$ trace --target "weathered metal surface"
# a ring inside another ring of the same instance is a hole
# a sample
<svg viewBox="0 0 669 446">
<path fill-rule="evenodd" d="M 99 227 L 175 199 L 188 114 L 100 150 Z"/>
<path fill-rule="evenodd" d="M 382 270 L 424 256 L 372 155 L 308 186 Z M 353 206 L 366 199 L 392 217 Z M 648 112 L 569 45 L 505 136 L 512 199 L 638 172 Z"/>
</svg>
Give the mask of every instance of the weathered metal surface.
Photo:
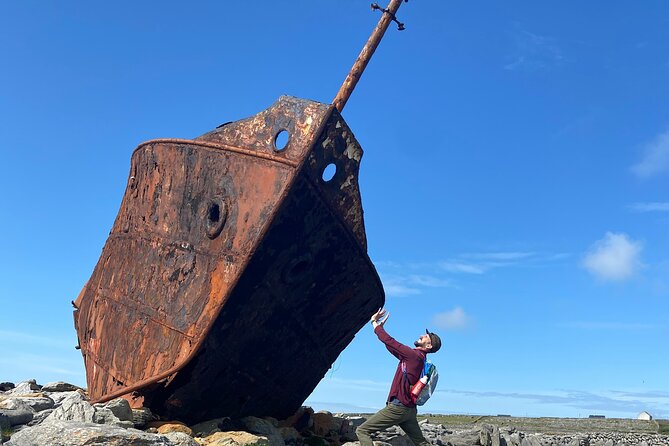
<svg viewBox="0 0 669 446">
<path fill-rule="evenodd" d="M 386 8 L 383 9 L 375 3 L 372 4 L 372 9 L 382 10 L 383 13 L 378 23 L 360 53 L 349 72 L 333 101 L 335 108 L 341 113 L 351 94 L 361 77 L 366 67 L 378 46 L 386 31 L 391 21 L 395 21 L 398 25 L 398 30 L 404 30 L 404 25 L 397 20 L 395 15 L 404 0 L 391 0 Z"/>
<path fill-rule="evenodd" d="M 75 322 L 87 372 L 88 389 L 93 400 L 102 401 L 133 392 L 157 413 L 192 421 L 219 416 L 260 415 L 287 416 L 299 407 L 373 311 L 384 304 L 383 288 L 366 253 L 365 233 L 357 177 L 362 150 L 334 106 L 283 96 L 271 108 L 252 117 L 226 125 L 193 140 L 153 140 L 139 146 L 133 154 L 128 184 L 118 215 L 95 270 L 76 303 Z M 284 150 L 276 150 L 275 137 L 284 130 L 290 137 Z M 330 163 L 337 167 L 333 178 L 325 182 L 322 173 Z"/>
</svg>

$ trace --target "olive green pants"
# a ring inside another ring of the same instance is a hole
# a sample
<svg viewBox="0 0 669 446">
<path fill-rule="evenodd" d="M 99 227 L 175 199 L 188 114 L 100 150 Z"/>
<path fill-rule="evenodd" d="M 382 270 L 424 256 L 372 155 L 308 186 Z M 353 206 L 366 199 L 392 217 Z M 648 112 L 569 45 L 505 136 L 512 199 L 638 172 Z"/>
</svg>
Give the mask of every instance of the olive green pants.
<svg viewBox="0 0 669 446">
<path fill-rule="evenodd" d="M 370 436 L 372 433 L 384 430 L 390 426 L 397 425 L 402 429 L 416 446 L 429 446 L 430 444 L 424 437 L 417 421 L 417 409 L 388 404 L 382 409 L 373 415 L 357 428 L 356 433 L 361 446 L 373 446 L 373 442 Z"/>
</svg>

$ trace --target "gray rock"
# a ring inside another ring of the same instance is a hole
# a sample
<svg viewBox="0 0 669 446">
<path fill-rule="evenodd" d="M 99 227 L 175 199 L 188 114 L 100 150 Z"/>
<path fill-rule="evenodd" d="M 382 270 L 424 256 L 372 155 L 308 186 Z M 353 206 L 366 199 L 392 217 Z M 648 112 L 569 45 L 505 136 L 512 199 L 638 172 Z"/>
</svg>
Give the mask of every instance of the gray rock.
<svg viewBox="0 0 669 446">
<path fill-rule="evenodd" d="M 34 379 L 19 383 L 15 387 L 11 389 L 6 392 L 7 394 L 16 395 L 21 395 L 34 393 L 38 392 L 41 388 L 41 386 L 37 385 Z"/>
<path fill-rule="evenodd" d="M 34 415 L 33 419 L 28 423 L 26 424 L 29 426 L 33 426 L 39 424 L 45 420 L 51 413 L 55 409 L 46 409 L 48 410 L 41 411 L 35 414 Z"/>
<path fill-rule="evenodd" d="M 251 416 L 249 417 L 245 417 L 240 420 L 246 431 L 257 435 L 264 436 L 269 440 L 270 446 L 286 446 L 277 427 L 270 421 Z"/>
<path fill-rule="evenodd" d="M 25 410 L 34 411 L 22 398 L 16 397 L 11 397 L 0 401 L 0 409 L 18 409 Z"/>
<path fill-rule="evenodd" d="M 286 445 L 296 445 L 300 443 L 300 435 L 298 431 L 293 427 L 279 427 L 279 431 Z"/>
<path fill-rule="evenodd" d="M 480 437 L 479 441 L 481 445 L 482 446 L 492 446 L 492 440 L 493 426 L 489 425 L 482 425 L 481 428 L 480 433 Z"/>
<path fill-rule="evenodd" d="M 128 421 L 133 422 L 133 412 L 130 406 L 128 401 L 122 398 L 118 398 L 108 402 L 103 406 L 108 409 L 121 421 Z"/>
<path fill-rule="evenodd" d="M 451 434 L 443 434 L 438 436 L 437 441 L 441 441 L 444 445 L 461 446 L 478 446 L 480 441 L 480 432 L 477 430 L 468 430 L 466 431 L 455 432 Z"/>
<path fill-rule="evenodd" d="M 187 434 L 182 432 L 170 432 L 162 435 L 167 438 L 171 442 L 170 444 L 174 446 L 199 446 L 199 444 L 191 437 Z"/>
<path fill-rule="evenodd" d="M 44 420 L 43 424 L 55 421 L 75 421 L 87 423 L 95 423 L 95 408 L 87 401 L 83 395 L 78 392 L 71 392 L 49 416 Z"/>
<path fill-rule="evenodd" d="M 100 424 L 105 424 L 127 428 L 133 428 L 134 426 L 133 421 L 123 421 L 118 418 L 109 408 L 103 406 L 99 407 L 94 406 L 94 422 Z"/>
<path fill-rule="evenodd" d="M 414 443 L 410 440 L 408 436 L 404 435 L 396 435 L 384 441 L 393 446 L 414 446 Z"/>
<path fill-rule="evenodd" d="M 133 420 L 133 413 L 127 401 L 119 398 L 106 403 L 98 403 L 93 406 L 95 411 L 94 420 L 96 423 L 103 424 L 108 424 L 128 428 L 132 428 L 135 426 Z"/>
<path fill-rule="evenodd" d="M 12 435 L 11 440 L 4 446 L 75 446 L 94 445 L 117 446 L 174 446 L 166 436 L 149 434 L 133 429 L 125 429 L 115 426 L 67 421 L 55 420 L 51 422 L 22 430 Z"/>
<path fill-rule="evenodd" d="M 52 392 L 62 392 L 84 390 L 74 384 L 67 383 L 60 381 L 57 382 L 52 382 L 45 384 L 42 388 L 43 391 Z"/>
<path fill-rule="evenodd" d="M 82 393 L 79 391 L 72 391 L 70 392 L 52 392 L 48 393 L 49 397 L 54 401 L 55 407 L 59 407 L 63 400 L 75 393 L 80 394 Z"/>
<path fill-rule="evenodd" d="M 23 405 L 30 407 L 34 412 L 38 412 L 49 409 L 54 408 L 54 401 L 48 397 L 21 397 L 17 396 L 8 398 L 0 402 L 0 407 L 10 409 L 22 408 Z"/>
<path fill-rule="evenodd" d="M 541 439 L 540 441 L 541 436 L 539 435 L 529 435 L 522 438 L 521 442 L 521 446 L 542 446 Z"/>
<path fill-rule="evenodd" d="M 366 421 L 367 420 L 363 417 L 359 416 L 348 416 L 350 417 L 346 417 L 349 421 L 350 425 L 352 426 L 354 430 Z"/>
<path fill-rule="evenodd" d="M 10 382 L 4 382 L 0 383 L 0 391 L 3 392 L 13 389 L 15 386 L 15 384 Z"/>
<path fill-rule="evenodd" d="M 137 409 L 131 409 L 132 415 L 132 421 L 135 426 L 141 428 L 145 427 L 147 423 L 156 419 L 156 418 L 153 414 L 149 408 L 144 407 Z"/>
<path fill-rule="evenodd" d="M 513 433 L 505 434 L 504 433 L 503 438 L 508 446 L 520 446 L 521 442 L 521 440 L 520 436 L 518 432 L 511 432 Z"/>
<path fill-rule="evenodd" d="M 0 416 L 6 417 L 9 421 L 10 425 L 13 426 L 23 425 L 28 423 L 34 418 L 34 413 L 29 407 L 21 409 L 0 409 Z"/>
<path fill-rule="evenodd" d="M 501 442 L 499 429 L 497 426 L 493 426 L 493 430 L 491 434 L 491 446 L 501 446 Z"/>
<path fill-rule="evenodd" d="M 194 425 L 190 427 L 194 435 L 201 437 L 206 437 L 216 432 L 220 432 L 221 430 L 219 425 L 225 418 L 218 418 L 199 423 Z"/>
<path fill-rule="evenodd" d="M 11 429 L 11 423 L 9 417 L 8 417 L 0 412 L 0 444 L 2 444 L 3 438 L 7 439 L 9 435 L 8 435 Z"/>
</svg>

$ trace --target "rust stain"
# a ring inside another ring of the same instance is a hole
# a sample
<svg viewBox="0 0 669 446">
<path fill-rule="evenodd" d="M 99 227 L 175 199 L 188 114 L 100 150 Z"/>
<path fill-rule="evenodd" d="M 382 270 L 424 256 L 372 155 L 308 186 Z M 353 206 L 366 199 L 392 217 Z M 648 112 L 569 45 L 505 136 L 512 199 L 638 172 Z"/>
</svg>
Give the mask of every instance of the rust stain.
<svg viewBox="0 0 669 446">
<path fill-rule="evenodd" d="M 284 96 L 268 109 L 246 119 L 225 125 L 194 139 L 156 139 L 139 145 L 132 155 L 129 177 L 121 206 L 96 268 L 75 303 L 75 324 L 86 368 L 89 393 L 97 403 L 123 395 L 137 401 L 141 399 L 157 413 L 189 420 L 248 414 L 286 416 L 299 407 L 373 310 L 384 304 L 382 285 L 368 256 L 357 177 L 362 150 L 345 122 L 331 105 Z M 279 150 L 274 143 L 279 132 L 288 132 L 288 144 Z M 330 164 L 337 166 L 334 178 L 325 182 L 322 171 Z M 296 366 L 300 368 L 302 379 L 290 382 Z M 299 364 L 314 364 L 306 372 Z"/>
</svg>

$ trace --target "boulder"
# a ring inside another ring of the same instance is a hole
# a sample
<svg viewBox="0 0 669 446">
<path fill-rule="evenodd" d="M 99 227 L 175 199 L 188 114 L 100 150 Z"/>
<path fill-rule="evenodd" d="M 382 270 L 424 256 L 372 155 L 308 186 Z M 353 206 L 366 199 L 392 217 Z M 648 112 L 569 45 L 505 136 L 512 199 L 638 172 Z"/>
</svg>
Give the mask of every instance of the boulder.
<svg viewBox="0 0 669 446">
<path fill-rule="evenodd" d="M 0 444 L 2 444 L 3 438 L 7 440 L 9 436 L 9 432 L 11 431 L 11 423 L 8 417 L 0 412 Z"/>
<path fill-rule="evenodd" d="M 0 409 L 0 416 L 8 419 L 11 426 L 15 426 L 27 424 L 32 420 L 34 416 L 34 412 L 27 406 L 23 408 L 11 409 Z"/>
<path fill-rule="evenodd" d="M 488 425 L 482 425 L 479 434 L 479 442 L 481 446 L 492 446 L 492 426 Z"/>
<path fill-rule="evenodd" d="M 222 428 L 224 424 L 228 423 L 231 419 L 227 418 L 218 418 L 202 422 L 191 426 L 191 428 L 195 436 L 206 437 L 216 432 L 227 430 Z"/>
<path fill-rule="evenodd" d="M 347 416 L 346 418 L 349 422 L 351 426 L 354 430 L 366 421 L 367 420 L 363 417 L 359 416 Z"/>
<path fill-rule="evenodd" d="M 313 415 L 313 425 L 312 430 L 316 436 L 327 437 L 333 434 L 338 434 L 342 423 L 342 420 L 333 416 L 330 412 L 324 411 L 319 411 Z"/>
<path fill-rule="evenodd" d="M 301 436 L 299 432 L 293 427 L 279 427 L 278 429 L 286 445 L 296 445 L 300 443 Z"/>
<path fill-rule="evenodd" d="M 4 382 L 0 383 L 0 391 L 4 392 L 12 389 L 15 387 L 14 383 L 8 382 Z"/>
<path fill-rule="evenodd" d="M 501 439 L 503 440 L 503 444 L 505 443 L 506 446 L 520 446 L 521 440 L 520 436 L 518 432 L 515 432 L 507 433 L 506 432 L 501 435 Z"/>
<path fill-rule="evenodd" d="M 28 423 L 26 424 L 29 426 L 33 426 L 41 423 L 52 413 L 54 409 L 48 409 L 34 414 L 33 419 Z"/>
<path fill-rule="evenodd" d="M 49 397 L 54 401 L 55 407 L 58 407 L 62 402 L 64 400 L 71 395 L 75 393 L 77 393 L 84 396 L 83 392 L 79 391 L 72 391 L 70 392 L 49 392 Z"/>
<path fill-rule="evenodd" d="M 100 424 L 107 424 L 127 428 L 134 428 L 134 425 L 132 421 L 123 421 L 118 418 L 109 408 L 103 406 L 98 408 L 97 405 L 93 407 L 95 411 L 94 418 L 94 422 Z"/>
<path fill-rule="evenodd" d="M 388 443 L 393 446 L 414 446 L 414 444 L 407 435 L 396 435 L 392 437 L 385 440 L 386 443 Z"/>
<path fill-rule="evenodd" d="M 341 418 L 341 426 L 339 432 L 339 440 L 343 442 L 355 441 L 357 440 L 357 436 L 355 432 L 356 426 L 355 428 L 348 418 Z"/>
<path fill-rule="evenodd" d="M 21 406 L 25 405 L 31 408 L 34 412 L 38 412 L 53 408 L 55 404 L 51 398 L 44 396 L 38 396 L 34 397 L 26 396 L 16 396 L 14 397 L 10 397 L 0 402 L 0 408 L 12 409 L 17 408 L 17 403 Z"/>
<path fill-rule="evenodd" d="M 162 435 L 169 440 L 171 445 L 176 446 L 199 446 L 199 444 L 189 435 L 185 433 L 181 432 L 170 432 Z"/>
<path fill-rule="evenodd" d="M 101 405 L 103 407 L 109 410 L 121 421 L 133 421 L 133 412 L 127 400 L 121 398 L 117 398 Z M 96 404 L 95 406 L 96 408 L 100 405 Z"/>
<path fill-rule="evenodd" d="M 451 434 L 443 434 L 438 436 L 437 441 L 440 441 L 444 444 L 448 444 L 454 446 L 476 446 L 480 445 L 480 434 L 479 430 L 467 430 L 465 431 L 455 432 Z"/>
<path fill-rule="evenodd" d="M 279 427 L 293 427 L 300 432 L 302 432 L 313 427 L 313 418 L 314 412 L 312 408 L 306 406 L 302 406 L 297 410 L 295 414 L 288 418 L 279 422 Z"/>
<path fill-rule="evenodd" d="M 30 394 L 38 392 L 41 388 L 41 386 L 37 385 L 35 380 L 34 379 L 25 381 L 19 383 L 13 388 L 6 391 L 7 394 L 16 395 L 21 395 Z"/>
<path fill-rule="evenodd" d="M 61 381 L 56 382 L 51 382 L 46 384 L 42 386 L 42 390 L 48 392 L 63 392 L 72 391 L 83 390 L 83 389 L 75 385 Z"/>
<path fill-rule="evenodd" d="M 142 428 L 146 426 L 150 422 L 155 420 L 156 418 L 149 408 L 144 407 L 136 409 L 131 409 L 132 414 L 132 418 L 131 420 L 136 427 Z"/>
<path fill-rule="evenodd" d="M 95 416 L 95 422 L 102 424 L 111 424 L 123 427 L 130 428 L 134 427 L 135 425 L 133 421 L 133 412 L 127 400 L 120 398 L 104 403 L 99 403 L 94 405 L 96 415 Z"/>
<path fill-rule="evenodd" d="M 542 446 L 541 440 L 541 436 L 539 435 L 528 435 L 521 439 L 521 446 Z"/>
<path fill-rule="evenodd" d="M 187 434 L 187 435 L 192 436 L 193 432 L 190 428 L 182 423 L 165 423 L 157 428 L 159 434 L 164 434 L 172 432 L 179 432 Z"/>
<path fill-rule="evenodd" d="M 76 421 L 84 423 L 95 423 L 95 409 L 85 398 L 80 392 L 71 392 L 49 416 L 43 421 L 47 423 L 58 420 L 59 421 Z"/>
<path fill-rule="evenodd" d="M 330 446 L 330 443 L 324 438 L 317 436 L 311 436 L 309 437 L 305 437 L 303 440 L 303 445 L 308 446 Z"/>
<path fill-rule="evenodd" d="M 240 419 L 240 421 L 244 427 L 244 430 L 253 434 L 264 436 L 268 439 L 270 446 L 284 446 L 285 444 L 277 427 L 270 421 L 255 417 L 250 416 Z"/>
<path fill-rule="evenodd" d="M 217 432 L 197 442 L 202 446 L 270 446 L 269 440 L 266 437 L 254 435 L 247 432 L 239 431 L 229 431 L 227 432 Z"/>
<path fill-rule="evenodd" d="M 125 429 L 115 426 L 59 420 L 54 421 L 29 428 L 23 429 L 13 434 L 10 440 L 5 446 L 39 446 L 43 445 L 60 446 L 66 445 L 71 446 L 98 445 L 113 446 L 171 446 L 171 442 L 164 436 L 148 434 L 134 429 Z"/>
</svg>

